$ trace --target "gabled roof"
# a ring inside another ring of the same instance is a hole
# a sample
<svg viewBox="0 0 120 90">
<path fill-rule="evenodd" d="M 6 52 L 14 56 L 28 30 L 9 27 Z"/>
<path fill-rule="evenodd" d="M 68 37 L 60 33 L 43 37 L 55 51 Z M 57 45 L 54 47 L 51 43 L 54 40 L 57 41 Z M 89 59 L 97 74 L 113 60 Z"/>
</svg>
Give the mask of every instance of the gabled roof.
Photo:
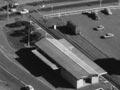
<svg viewBox="0 0 120 90">
<path fill-rule="evenodd" d="M 86 76 L 89 76 L 89 73 L 85 70 L 79 65 L 77 64 L 70 58 L 62 52 L 48 40 L 49 39 L 44 38 L 42 39 L 38 42 L 36 44 L 39 48 L 52 58 L 54 58 L 52 59 L 56 62 L 66 70 L 72 74 L 76 79 L 78 79 L 82 78 Z"/>
<path fill-rule="evenodd" d="M 92 73 L 92 75 L 95 74 L 100 75 L 108 73 L 105 71 L 100 67 L 88 58 L 78 50 L 74 47 L 73 46 L 73 50 L 69 50 L 69 49 L 65 47 L 68 47 L 64 45 L 55 39 L 45 38 L 36 43 L 37 46 L 46 53 L 52 58 L 59 64 L 68 71 L 74 76 L 78 79 L 82 78 L 82 77 L 91 75 Z M 69 48 L 69 45 L 67 44 L 71 44 L 70 43 L 66 44 L 68 45 Z"/>
<path fill-rule="evenodd" d="M 59 41 L 63 44 L 66 46 L 64 47 L 70 48 L 68 49 L 76 55 L 76 56 L 80 58 L 80 60 L 81 60 L 89 67 L 91 67 L 87 69 L 88 73 L 90 70 L 90 73 L 94 73 L 92 72 L 91 72 L 90 68 L 92 68 L 96 74 L 101 75 L 108 73 L 107 72 L 95 63 L 86 56 L 72 45 L 64 39 L 60 39 Z"/>
</svg>

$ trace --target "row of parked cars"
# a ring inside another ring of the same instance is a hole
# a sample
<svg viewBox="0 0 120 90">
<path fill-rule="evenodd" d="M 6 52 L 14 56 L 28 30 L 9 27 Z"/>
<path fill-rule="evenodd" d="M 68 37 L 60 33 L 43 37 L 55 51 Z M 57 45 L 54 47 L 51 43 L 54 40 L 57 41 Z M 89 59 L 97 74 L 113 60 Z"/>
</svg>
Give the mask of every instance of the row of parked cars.
<svg viewBox="0 0 120 90">
<path fill-rule="evenodd" d="M 92 11 L 92 10 L 87 11 L 83 11 L 82 14 L 85 14 L 89 17 L 95 20 L 99 20 L 100 18 L 98 14 L 99 11 L 105 14 L 106 15 L 112 15 L 112 12 L 110 8 L 105 8 L 101 10 L 97 10 L 95 11 L 96 10 Z M 114 37 L 114 34 L 112 33 L 107 33 L 104 35 L 100 37 L 104 39 Z M 103 31 L 104 30 L 104 26 L 102 25 L 100 25 L 94 28 L 96 31 Z"/>
<path fill-rule="evenodd" d="M 15 4 L 9 4 L 8 7 L 8 14 L 16 13 L 19 14 L 25 14 L 29 13 L 29 10 L 27 9 L 18 10 L 17 7 L 20 5 L 17 3 L 13 3 Z"/>
</svg>

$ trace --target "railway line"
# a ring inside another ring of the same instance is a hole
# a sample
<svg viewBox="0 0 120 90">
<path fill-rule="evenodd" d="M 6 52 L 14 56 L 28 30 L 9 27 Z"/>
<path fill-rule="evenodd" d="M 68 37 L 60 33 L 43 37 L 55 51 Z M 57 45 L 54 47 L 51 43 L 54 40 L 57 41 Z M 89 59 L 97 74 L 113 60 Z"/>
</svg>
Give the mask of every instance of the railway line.
<svg viewBox="0 0 120 90">
<path fill-rule="evenodd" d="M 49 28 L 45 27 L 45 25 L 43 25 L 41 21 L 38 21 L 38 20 L 33 17 L 35 16 L 30 16 L 32 15 L 29 16 L 32 21 L 36 23 L 40 26 L 47 32 L 53 36 L 54 38 L 58 39 L 63 38 L 67 40 L 69 42 L 79 50 L 87 56 L 92 60 L 95 60 L 99 58 L 98 56 L 105 58 L 109 58 L 106 54 L 102 52 L 88 41 L 88 39 L 87 41 L 84 37 L 80 36 L 81 42 L 81 43 L 76 40 L 74 40 L 68 36 L 67 36 L 63 34 L 59 31 L 58 30 L 48 29 Z"/>
<path fill-rule="evenodd" d="M 88 46 L 86 47 L 83 45 L 79 44 L 79 42 L 70 38 L 71 37 L 66 36 L 59 31 L 58 30 L 48 29 L 47 26 L 33 16 L 29 14 L 28 17 L 30 19 L 35 23 L 39 25 L 44 30 L 55 38 L 60 39 L 60 38 L 64 38 L 65 39 L 69 42 L 84 54 L 89 58 L 92 60 L 97 59 L 99 55 L 103 57 L 109 58 L 109 56 L 108 56 L 99 50 L 93 45 L 83 37 L 81 36 L 80 35 L 82 43 L 84 43 Z M 117 82 L 112 80 L 108 74 L 107 74 L 103 76 L 101 76 L 111 83 L 112 86 L 119 90 L 120 90 L 120 86 L 119 85 Z M 90 48 L 92 49 L 89 49 Z"/>
<path fill-rule="evenodd" d="M 76 40 L 74 40 L 68 36 L 65 35 L 60 32 L 60 31 L 47 28 L 45 24 L 44 24 L 33 16 L 29 14 L 28 13 L 28 18 L 32 20 L 32 21 L 36 23 L 48 33 L 53 36 L 53 37 L 58 39 L 63 38 L 67 40 L 69 42 L 84 54 L 92 60 L 95 60 L 99 58 L 100 57 L 105 58 L 109 58 L 109 56 L 108 56 L 93 45 L 87 40 L 83 37 L 81 36 L 80 35 L 81 43 Z M 114 87 L 119 89 L 117 90 L 120 90 L 120 85 L 118 85 L 117 81 L 113 80 L 112 79 L 108 74 L 101 76 L 104 78 L 112 84 L 113 87 L 114 85 Z M 7 0 L 5 1 L 9 1 L 10 3 L 14 3 L 12 2 L 14 1 L 10 0 L 11 1 Z M 60 13 L 56 14 L 54 15 L 60 15 L 58 14 Z"/>
</svg>

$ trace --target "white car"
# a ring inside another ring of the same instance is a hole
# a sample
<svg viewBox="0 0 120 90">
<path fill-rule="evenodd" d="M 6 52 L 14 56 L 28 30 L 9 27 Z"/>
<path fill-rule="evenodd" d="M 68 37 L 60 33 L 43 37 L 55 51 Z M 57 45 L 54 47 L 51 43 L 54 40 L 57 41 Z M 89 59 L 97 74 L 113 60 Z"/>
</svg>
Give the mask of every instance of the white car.
<svg viewBox="0 0 120 90">
<path fill-rule="evenodd" d="M 15 8 L 11 8 L 13 9 L 10 9 L 8 13 L 11 14 L 12 13 L 16 13 L 25 14 L 29 13 L 29 10 L 25 9 L 24 9 L 20 11 L 19 11 Z"/>
<path fill-rule="evenodd" d="M 10 10 L 6 12 L 9 14 L 10 14 L 18 12 L 16 8 L 13 8 L 9 9 Z"/>
<path fill-rule="evenodd" d="M 45 5 L 41 5 L 40 8 L 45 8 L 46 6 Z"/>
<path fill-rule="evenodd" d="M 8 11 L 15 13 L 13 12 L 17 12 L 17 9 L 15 8 L 13 8 Z"/>
<path fill-rule="evenodd" d="M 108 33 L 104 35 L 103 38 L 109 38 L 114 37 L 114 34 L 110 33 Z"/>
<path fill-rule="evenodd" d="M 24 9 L 20 11 L 21 14 L 25 14 L 29 13 L 29 10 L 28 9 Z"/>
<path fill-rule="evenodd" d="M 99 31 L 103 30 L 104 28 L 104 26 L 102 25 L 98 25 L 100 26 L 97 26 L 96 30 Z"/>
<path fill-rule="evenodd" d="M 84 13 L 91 14 L 93 12 L 90 10 L 86 10 L 81 12 Z"/>
<path fill-rule="evenodd" d="M 112 15 L 112 12 L 110 8 L 105 8 L 105 10 L 108 15 Z"/>
<path fill-rule="evenodd" d="M 28 85 L 25 86 L 29 88 L 29 90 L 36 90 L 32 87 L 34 86 Z"/>
<path fill-rule="evenodd" d="M 14 3 L 15 6 L 18 6 L 20 4 L 18 3 Z"/>
</svg>

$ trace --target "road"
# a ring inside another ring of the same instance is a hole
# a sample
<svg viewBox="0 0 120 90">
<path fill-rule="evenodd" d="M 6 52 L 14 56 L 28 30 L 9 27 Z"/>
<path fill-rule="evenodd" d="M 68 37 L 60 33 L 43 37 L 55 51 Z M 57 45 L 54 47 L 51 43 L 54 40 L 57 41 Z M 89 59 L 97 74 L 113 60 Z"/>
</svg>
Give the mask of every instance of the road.
<svg viewBox="0 0 120 90">
<path fill-rule="evenodd" d="M 77 11 L 82 10 L 93 8 L 97 8 L 100 7 L 100 2 L 96 0 L 94 0 L 92 1 L 87 2 L 89 1 L 81 1 L 77 2 L 79 1 L 74 2 L 70 2 L 65 4 L 66 3 L 62 3 L 64 2 L 58 4 L 56 3 L 48 5 L 47 4 L 44 8 L 40 8 L 40 6 L 33 7 L 35 8 L 33 10 L 33 8 L 29 11 L 32 12 L 36 12 L 36 11 L 41 13 L 41 15 L 48 16 L 52 15 L 56 13 L 60 14 L 59 13 L 69 12 L 73 12 Z M 108 6 L 117 5 L 115 1 L 106 1 L 108 0 L 105 1 L 103 0 L 102 7 Z M 30 9 L 29 6 L 28 9 Z"/>
<path fill-rule="evenodd" d="M 36 90 L 54 90 L 54 89 L 47 86 L 46 86 L 44 82 L 43 83 L 41 79 L 41 81 L 37 79 L 29 73 L 28 73 L 19 67 L 14 63 L 9 60 L 7 56 L 4 56 L 0 51 L 0 65 L 4 68 L 15 77 L 19 80 L 23 82 L 25 84 L 32 85 L 35 89 Z"/>
<path fill-rule="evenodd" d="M 20 90 L 20 88 L 24 86 L 24 84 L 19 81 L 15 78 L 13 76 L 11 76 L 11 74 L 8 73 L 5 69 L 4 70 L 2 66 L 0 66 L 0 87 L 1 87 L 1 85 L 4 86 L 5 88 L 8 88 L 12 90 Z M 5 90 L 7 90 L 7 89 L 5 89 Z M 1 88 L 0 88 L 1 89 Z M 3 90 L 4 90 L 4 89 Z"/>
</svg>

